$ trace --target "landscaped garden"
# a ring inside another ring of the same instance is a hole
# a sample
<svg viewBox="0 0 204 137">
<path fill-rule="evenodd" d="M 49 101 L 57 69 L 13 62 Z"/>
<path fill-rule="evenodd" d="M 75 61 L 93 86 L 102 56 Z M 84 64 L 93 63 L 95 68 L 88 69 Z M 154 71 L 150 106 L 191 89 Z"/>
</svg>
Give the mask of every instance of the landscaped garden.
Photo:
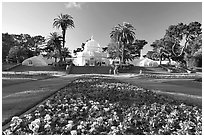
<svg viewBox="0 0 204 137">
<path fill-rule="evenodd" d="M 202 135 L 202 109 L 197 106 L 191 106 L 179 101 L 177 101 L 172 98 L 154 93 L 154 92 L 126 83 L 121 82 L 108 77 L 88 76 L 86 77 L 82 77 L 75 80 L 70 83 L 64 88 L 60 90 L 53 96 L 34 108 L 33 110 L 26 114 L 19 117 L 13 117 L 8 128 L 4 129 L 2 134 L 20 134 L 51 135 L 55 134 L 82 135 L 113 135 L 117 134 L 126 135 L 169 135 Z"/>
</svg>

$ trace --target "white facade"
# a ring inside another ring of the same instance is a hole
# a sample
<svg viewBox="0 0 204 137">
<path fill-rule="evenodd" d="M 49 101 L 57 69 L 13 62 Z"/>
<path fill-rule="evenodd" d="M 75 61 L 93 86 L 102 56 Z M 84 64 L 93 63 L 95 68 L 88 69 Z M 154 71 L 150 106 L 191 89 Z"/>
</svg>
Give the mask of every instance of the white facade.
<svg viewBox="0 0 204 137">
<path fill-rule="evenodd" d="M 85 65 L 92 66 L 102 66 L 106 65 L 106 66 L 110 64 L 109 60 L 107 58 L 107 54 L 103 52 L 102 53 L 102 49 L 98 42 L 96 42 L 93 38 L 92 36 L 91 40 L 90 40 L 85 43 L 84 50 L 82 52 L 78 52 L 77 54 L 77 58 L 74 59 L 73 63 L 77 66 L 87 66 Z"/>
</svg>

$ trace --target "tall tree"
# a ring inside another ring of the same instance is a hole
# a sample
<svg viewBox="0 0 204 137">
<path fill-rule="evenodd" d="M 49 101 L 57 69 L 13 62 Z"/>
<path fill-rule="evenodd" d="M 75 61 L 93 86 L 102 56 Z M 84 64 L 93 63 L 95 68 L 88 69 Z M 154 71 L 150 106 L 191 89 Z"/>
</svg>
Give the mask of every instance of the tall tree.
<svg viewBox="0 0 204 137">
<path fill-rule="evenodd" d="M 160 40 L 156 40 L 149 46 L 153 47 L 154 54 L 153 55 L 154 57 L 158 57 L 158 58 L 160 62 L 161 65 L 162 60 L 168 59 L 169 61 L 169 63 L 171 63 L 172 53 L 171 48 L 168 47 L 171 47 L 173 45 L 168 39 L 162 38 Z"/>
<path fill-rule="evenodd" d="M 177 24 L 179 25 L 174 25 L 168 26 L 170 27 L 166 30 L 166 34 L 165 35 L 173 39 L 175 44 L 172 47 L 173 54 L 177 56 L 180 56 L 186 51 L 184 50 L 188 48 L 190 42 L 193 41 L 202 34 L 201 28 L 201 24 L 198 22 L 192 22 L 187 25 L 182 23 Z M 181 46 L 181 50 L 179 54 L 176 54 L 174 48 L 176 44 L 180 44 Z M 185 44 L 182 44 L 183 43 Z"/>
<path fill-rule="evenodd" d="M 196 41 L 200 38 L 202 42 L 201 36 L 202 34 L 201 24 L 198 22 L 192 22 L 187 25 L 182 23 L 180 23 L 177 25 L 173 25 L 169 26 L 169 27 L 166 31 L 165 37 L 168 37 L 172 39 L 172 42 L 174 42 L 174 44 L 172 47 L 172 51 L 173 55 L 177 57 L 184 56 L 185 61 L 186 63 L 186 67 L 192 67 L 191 63 L 192 55 L 199 49 L 199 45 L 201 46 L 202 44 L 195 44 L 195 41 Z M 178 44 L 179 46 L 179 48 L 175 49 L 175 48 Z M 176 51 L 178 52 L 179 50 L 179 53 L 176 53 Z M 194 44 L 192 44 L 193 42 Z"/>
<path fill-rule="evenodd" d="M 61 14 L 56 18 L 54 20 L 53 27 L 57 27 L 58 29 L 60 28 L 62 29 L 63 43 L 63 49 L 65 46 L 65 36 L 67 28 L 74 28 L 74 24 L 73 17 L 71 15 L 65 14 L 66 15 Z"/>
<path fill-rule="evenodd" d="M 130 23 L 124 22 L 122 23 L 124 24 L 118 24 L 118 26 L 115 26 L 112 30 L 110 34 L 110 38 L 114 40 L 117 44 L 119 49 L 122 49 L 121 62 L 124 63 L 125 63 L 124 60 L 125 62 L 124 57 L 124 50 L 128 43 L 129 44 L 133 43 L 133 42 L 135 38 L 135 29 Z"/>
</svg>

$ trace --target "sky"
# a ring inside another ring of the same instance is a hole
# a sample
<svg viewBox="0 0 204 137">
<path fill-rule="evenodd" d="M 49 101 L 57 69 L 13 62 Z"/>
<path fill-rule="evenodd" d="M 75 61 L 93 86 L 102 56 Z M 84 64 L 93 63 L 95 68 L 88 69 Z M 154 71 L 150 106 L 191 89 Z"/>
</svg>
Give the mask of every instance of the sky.
<svg viewBox="0 0 204 137">
<path fill-rule="evenodd" d="M 115 1 L 115 2 L 44 2 L 2 2 L 2 33 L 17 34 L 29 34 L 32 36 L 41 35 L 47 38 L 51 32 L 57 32 L 61 34 L 61 29 L 53 28 L 53 21 L 58 15 L 63 14 L 68 14 L 72 16 L 75 24 L 75 28 L 71 29 L 67 29 L 66 36 L 66 46 L 71 50 L 81 47 L 81 43 L 89 39 L 91 36 L 103 47 L 107 46 L 110 41 L 110 33 L 113 27 L 124 22 L 128 22 L 132 24 L 136 30 L 136 38 L 142 40 L 146 40 L 148 43 L 144 48 L 142 52 L 143 56 L 147 51 L 151 50 L 150 44 L 155 41 L 163 37 L 167 28 L 171 25 L 176 25 L 181 22 L 187 24 L 191 22 L 196 21 L 202 23 L 202 2 L 119 2 Z"/>
</svg>

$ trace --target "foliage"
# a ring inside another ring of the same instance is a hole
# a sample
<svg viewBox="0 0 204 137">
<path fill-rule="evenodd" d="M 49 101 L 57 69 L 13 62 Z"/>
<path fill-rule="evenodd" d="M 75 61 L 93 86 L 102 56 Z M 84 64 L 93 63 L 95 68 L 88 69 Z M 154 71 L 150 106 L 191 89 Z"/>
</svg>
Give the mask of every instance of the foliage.
<svg viewBox="0 0 204 137">
<path fill-rule="evenodd" d="M 62 40 L 62 36 L 57 33 L 58 32 L 52 32 L 54 33 L 50 33 L 50 35 L 47 40 L 48 40 L 47 43 L 48 50 L 49 49 L 53 49 L 54 51 L 52 56 L 55 58 L 55 62 L 56 62 L 56 58 L 59 57 L 62 63 L 62 43 L 61 45 Z"/>
<path fill-rule="evenodd" d="M 65 58 L 68 57 L 70 58 L 71 57 L 71 53 L 68 48 L 66 48 L 66 47 L 62 49 L 62 56 L 64 59 L 65 62 Z"/>
<path fill-rule="evenodd" d="M 82 52 L 84 49 L 85 44 L 84 41 L 81 45 L 81 48 L 78 48 L 72 52 L 76 55 L 77 53 L 78 52 Z M 88 41 L 87 39 L 86 43 Z"/>
<path fill-rule="evenodd" d="M 57 17 L 59 18 L 55 18 L 53 23 L 53 27 L 61 28 L 62 30 L 62 31 L 63 46 L 62 46 L 64 49 L 65 45 L 65 36 L 67 28 L 74 28 L 74 24 L 73 17 L 70 15 L 66 14 L 62 15 L 64 14 L 61 14 Z"/>
<path fill-rule="evenodd" d="M 121 62 L 124 63 L 129 60 L 133 60 L 137 57 L 141 55 L 140 54 L 141 49 L 148 43 L 144 40 L 139 40 L 135 38 L 135 28 L 129 23 L 123 22 L 123 24 L 119 24 L 113 28 L 110 34 L 111 41 L 110 42 L 107 47 L 106 46 L 103 50 L 109 53 L 109 57 L 113 59 L 120 58 Z"/>
<path fill-rule="evenodd" d="M 149 51 L 146 53 L 146 57 L 153 60 L 158 61 L 159 59 L 159 54 L 157 52 L 153 51 Z"/>
<path fill-rule="evenodd" d="M 15 61 L 21 62 L 25 59 L 33 56 L 36 55 L 36 51 L 38 53 L 40 52 L 39 47 L 44 42 L 45 38 L 39 35 L 37 36 L 33 36 L 33 37 L 28 34 L 23 34 L 17 35 L 19 34 L 13 34 L 3 33 L 2 36 L 2 51 L 3 49 L 2 56 L 4 60 L 6 56 L 9 56 L 11 61 L 17 62 Z"/>
<path fill-rule="evenodd" d="M 43 36 L 39 35 L 37 36 L 35 36 L 31 38 L 31 42 L 32 48 L 35 52 L 36 57 L 38 55 L 39 55 L 40 52 L 39 45 L 41 45 L 45 42 L 45 38 Z"/>
<path fill-rule="evenodd" d="M 159 40 L 157 40 L 150 45 L 151 46 L 153 47 L 153 51 L 158 53 L 157 54 L 159 55 L 160 59 L 160 60 L 167 58 L 170 60 L 171 59 L 175 61 L 181 62 L 183 63 L 184 62 L 188 63 L 190 58 L 192 58 L 194 53 L 201 48 L 202 44 L 202 39 L 201 24 L 198 22 L 192 22 L 187 25 L 182 23 L 180 23 L 176 25 L 170 25 L 166 31 L 164 37 Z"/>
<path fill-rule="evenodd" d="M 200 44 L 197 44 L 196 45 L 195 42 L 198 43 L 199 39 L 202 41 L 201 38 L 202 31 L 201 30 L 201 24 L 198 22 L 192 22 L 187 25 L 182 23 L 180 23 L 177 25 L 173 25 L 169 26 L 169 27 L 166 31 L 166 32 L 165 36 L 168 37 L 172 38 L 174 41 L 174 45 L 172 47 L 172 51 L 175 56 L 181 56 L 185 51 L 185 54 L 188 54 L 189 51 L 193 51 L 190 49 L 194 48 L 195 50 L 199 48 L 201 45 L 201 41 Z M 181 49 L 180 53 L 178 54 L 176 54 L 174 49 L 175 45 L 175 44 L 179 44 Z M 183 43 L 184 43 L 184 45 L 180 44 Z M 191 44 L 193 43 L 195 44 Z M 195 52 L 194 50 L 193 52 Z"/>
<path fill-rule="evenodd" d="M 126 44 L 126 48 L 125 46 L 124 49 L 121 49 L 121 47 L 118 47 L 117 43 L 112 40 L 108 45 L 105 49 L 104 47 L 104 51 L 108 52 L 109 56 L 109 58 L 114 59 L 118 58 L 118 56 L 121 60 L 122 56 L 122 52 L 124 52 L 124 56 L 123 58 L 124 62 L 131 60 L 131 61 L 135 59 L 135 58 L 140 56 L 140 53 L 141 49 L 148 43 L 144 40 L 135 40 L 134 43 L 130 44 Z"/>
<path fill-rule="evenodd" d="M 6 58 L 6 56 L 8 56 L 10 48 L 14 46 L 16 42 L 15 41 L 12 35 L 11 35 L 7 33 L 2 33 L 2 60 L 3 62 Z"/>
<path fill-rule="evenodd" d="M 121 51 L 121 62 L 123 63 L 125 62 L 124 58 L 125 54 L 124 51 L 125 53 L 125 48 L 127 45 L 128 44 L 132 44 L 134 42 L 135 38 L 135 29 L 130 23 L 124 22 L 122 23 L 124 24 L 118 24 L 118 26 L 115 26 L 112 30 L 110 34 L 110 38 L 117 43 L 118 47 Z M 120 51 L 119 52 L 120 54 Z"/>
<path fill-rule="evenodd" d="M 20 135 L 24 134 L 26 135 L 30 134 L 39 135 L 82 135 L 129 135 L 131 134 L 136 135 L 202 135 L 202 110 L 196 106 L 189 106 L 162 95 L 158 95 L 148 90 L 114 80 L 109 78 L 97 77 L 93 77 L 91 78 L 80 78 L 73 81 L 65 88 L 60 90 L 55 95 L 36 107 L 33 111 L 21 117 L 13 117 L 9 128 L 3 131 L 3 134 L 7 134 Z"/>
<path fill-rule="evenodd" d="M 8 57 L 13 61 L 18 63 L 21 62 L 27 58 L 32 57 L 34 53 L 28 49 L 19 47 L 17 46 L 13 46 L 15 47 L 11 47 L 9 51 Z"/>
</svg>

